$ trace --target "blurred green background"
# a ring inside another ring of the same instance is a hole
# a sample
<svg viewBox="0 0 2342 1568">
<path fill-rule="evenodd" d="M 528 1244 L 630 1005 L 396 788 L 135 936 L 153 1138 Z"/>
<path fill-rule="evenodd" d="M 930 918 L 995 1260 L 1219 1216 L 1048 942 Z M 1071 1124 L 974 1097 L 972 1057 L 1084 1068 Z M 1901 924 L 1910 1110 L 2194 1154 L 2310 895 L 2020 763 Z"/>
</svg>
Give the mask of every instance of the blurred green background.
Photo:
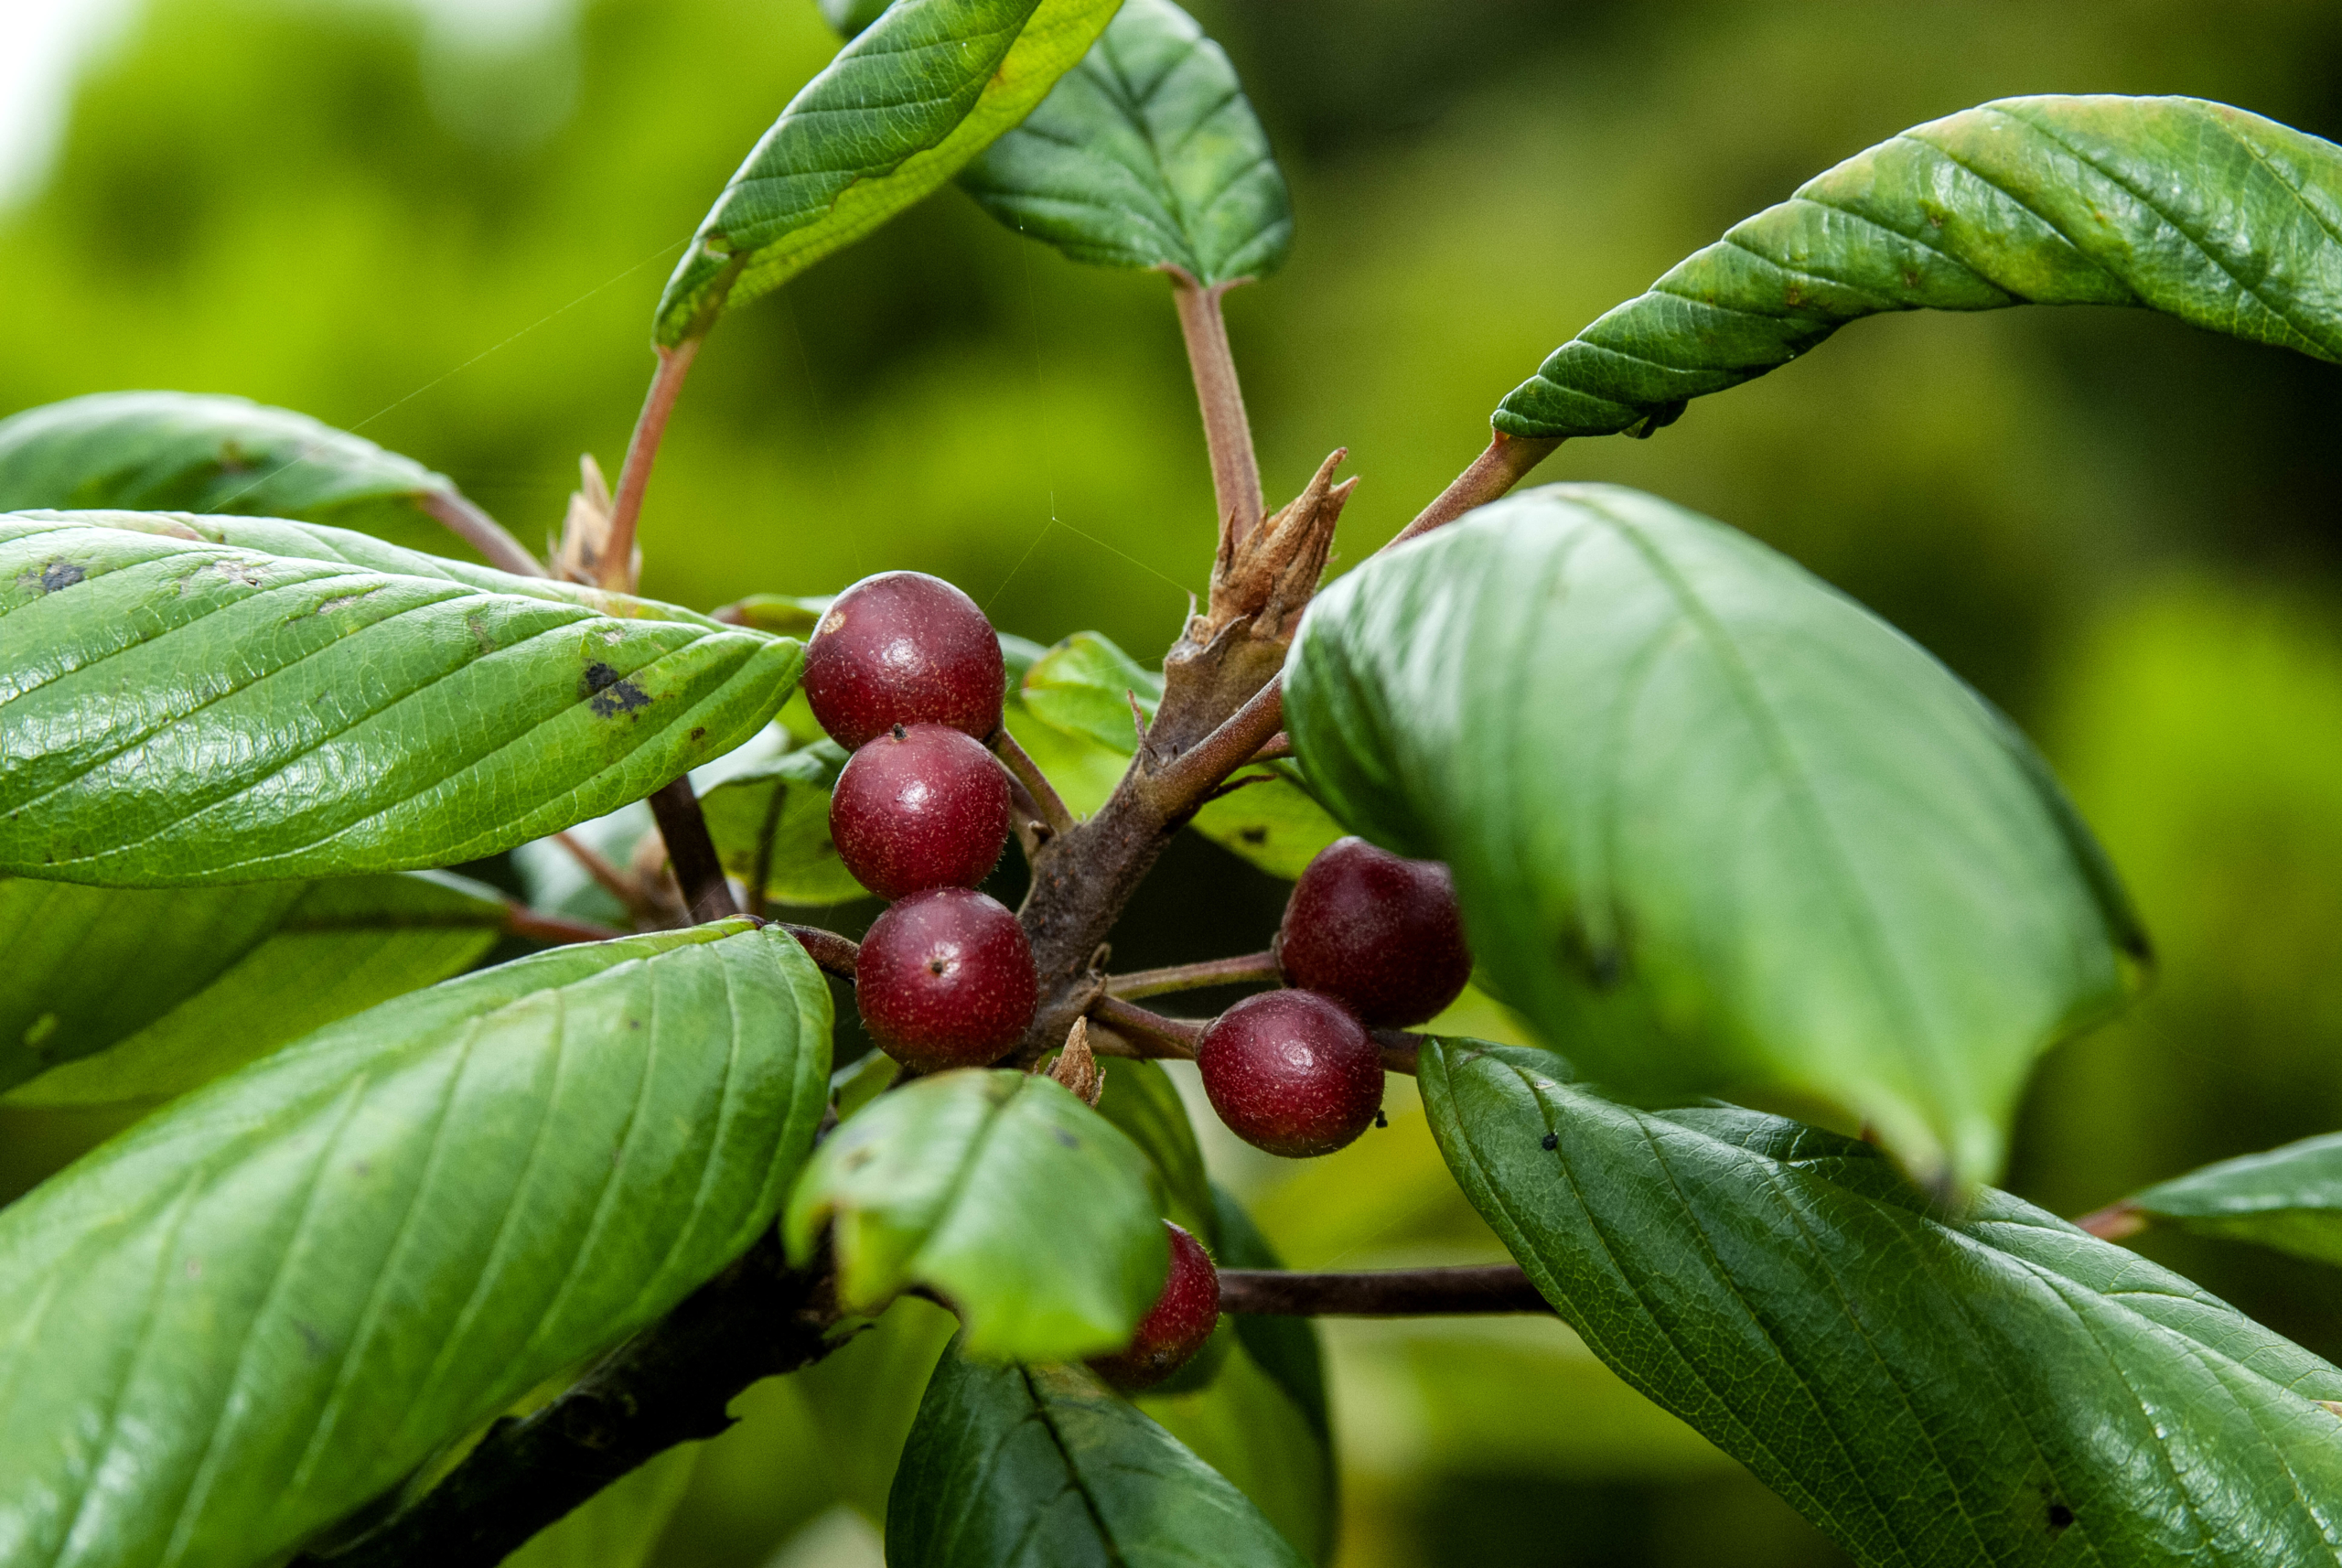
<svg viewBox="0 0 2342 1568">
<path fill-rule="evenodd" d="M 2342 371 L 2132 313 L 2031 311 L 1864 323 L 1793 369 L 1695 408 L 1655 440 L 1572 445 L 1542 474 L 1639 484 L 1751 530 L 1870 604 L 1927 644 L 2040 738 L 2130 879 L 2163 954 L 2158 987 L 2128 1020 L 2050 1058 L 2032 1091 L 2010 1185 L 2068 1214 L 2206 1161 L 2342 1126 L 2342 641 L 2335 474 Z M 239 392 L 352 428 L 442 469 L 532 544 L 557 522 L 582 451 L 614 469 L 648 374 L 650 307 L 682 242 L 749 144 L 833 48 L 810 0 L 596 0 L 500 37 L 354 0 L 151 0 L 80 81 L 59 158 L 0 221 L 0 413 L 93 390 L 152 387 Z M 2229 101 L 2325 135 L 2342 132 L 2342 11 L 2306 0 L 1756 4 L 1755 0 L 1193 0 L 1241 67 L 1294 183 L 1299 238 L 1286 274 L 1229 302 L 1272 499 L 1290 495 L 1336 445 L 1363 478 L 1339 551 L 1360 560 L 1480 448 L 1488 411 L 1555 342 L 1803 177 L 1908 124 L 1996 96 L 2032 91 L 2184 92 Z M 1081 270 L 1004 231 L 950 190 L 715 333 L 671 432 L 644 522 L 647 591 L 704 607 L 750 591 L 828 592 L 871 570 L 916 566 L 959 581 L 1008 629 L 1045 641 L 1089 627 L 1154 657 L 1208 568 L 1211 495 L 1177 335 L 1161 279 Z M 1343 1564 L 1829 1563 L 1842 1559 L 1735 1466 L 1626 1391 L 1551 1322 L 1331 1326 L 1344 1468 Z M 935 1325 L 908 1322 L 836 1371 L 759 1389 L 742 1429 L 635 1489 L 682 1500 L 652 1560 L 811 1567 L 875 1561 L 866 1511 L 884 1499 L 892 1384 L 915 1390 Z M 1391 1129 L 1330 1160 L 1275 1169 L 1219 1141 L 1211 1153 L 1294 1264 L 1362 1267 L 1495 1255 L 1396 1094 Z M 1201 843 L 1181 846 L 1133 913 L 1123 963 L 1202 957 L 1263 945 L 1283 889 Z M 2303 1263 L 2150 1235 L 2140 1245 L 2329 1357 L 2342 1355 L 2337 1278 Z M 565 1560 L 632 1560 L 619 1542 Z"/>
</svg>

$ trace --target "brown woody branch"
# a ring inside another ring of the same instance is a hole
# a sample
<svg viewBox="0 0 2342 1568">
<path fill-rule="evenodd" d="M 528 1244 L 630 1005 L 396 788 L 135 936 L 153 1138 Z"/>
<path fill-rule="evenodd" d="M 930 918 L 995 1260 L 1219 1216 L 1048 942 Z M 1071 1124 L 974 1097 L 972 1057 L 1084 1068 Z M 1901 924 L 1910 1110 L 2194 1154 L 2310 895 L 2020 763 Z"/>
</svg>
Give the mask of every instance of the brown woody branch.
<svg viewBox="0 0 2342 1568">
<path fill-rule="evenodd" d="M 800 1272 L 787 1268 L 777 1232 L 769 1228 L 757 1245 L 660 1322 L 614 1351 L 575 1385 L 528 1417 L 500 1420 L 446 1477 L 410 1506 L 344 1546 L 303 1555 L 293 1568 L 490 1568 L 604 1487 L 673 1445 L 717 1436 L 734 1423 L 728 1403 L 755 1381 L 808 1366 L 842 1343 L 832 1274 L 825 1265 Z"/>
<path fill-rule="evenodd" d="M 691 920 L 702 923 L 740 914 L 687 774 L 682 775 L 648 797 Z"/>
</svg>

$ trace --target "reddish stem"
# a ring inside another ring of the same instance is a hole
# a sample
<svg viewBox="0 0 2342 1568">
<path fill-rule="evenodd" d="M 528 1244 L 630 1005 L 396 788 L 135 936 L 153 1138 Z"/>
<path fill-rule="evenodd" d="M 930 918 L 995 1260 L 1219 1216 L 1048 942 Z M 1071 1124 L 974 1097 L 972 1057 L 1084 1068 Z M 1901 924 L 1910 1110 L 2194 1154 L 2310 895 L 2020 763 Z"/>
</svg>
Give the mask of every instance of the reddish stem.
<svg viewBox="0 0 2342 1568">
<path fill-rule="evenodd" d="M 1108 978 L 1107 994 L 1127 1000 L 1226 984 L 1279 982 L 1280 973 L 1273 953 L 1266 951 L 1230 958 L 1155 969 Z"/>
<path fill-rule="evenodd" d="M 554 945 L 596 942 L 622 937 L 628 933 L 598 923 L 573 919 L 528 908 L 515 901 L 509 906 L 507 929 L 512 936 Z"/>
<path fill-rule="evenodd" d="M 859 945 L 844 936 L 821 929 L 784 923 L 781 928 L 799 942 L 818 965 L 826 972 L 850 981 L 855 978 Z"/>
<path fill-rule="evenodd" d="M 677 883 L 691 919 L 700 924 L 740 914 L 687 774 L 682 775 L 649 797 Z"/>
<path fill-rule="evenodd" d="M 1552 1314 L 1553 1309 L 1517 1265 L 1503 1264 L 1358 1273 L 1305 1273 L 1272 1270 L 1220 1270 L 1218 1275 L 1222 1312 L 1249 1315 L 1363 1316 L 1370 1317 L 1491 1314 Z"/>
<path fill-rule="evenodd" d="M 478 549 L 491 565 L 512 575 L 543 578 L 548 575 L 545 569 L 525 547 L 487 512 L 454 490 L 430 490 L 418 497 L 418 505 L 458 537 Z"/>
<path fill-rule="evenodd" d="M 1261 521 L 1264 512 L 1263 493 L 1246 413 L 1219 300 L 1234 282 L 1205 287 L 1191 274 L 1176 266 L 1165 266 L 1173 282 L 1175 301 L 1205 427 L 1223 543 L 1240 542 Z"/>
<path fill-rule="evenodd" d="M 1520 438 L 1497 431 L 1487 449 L 1443 492 L 1383 548 L 1391 549 L 1453 521 L 1475 508 L 1499 499 L 1562 444 L 1562 438 Z"/>
<path fill-rule="evenodd" d="M 613 501 L 608 538 L 597 565 L 601 587 L 631 593 L 635 585 L 632 565 L 638 521 L 650 474 L 671 411 L 703 340 L 693 337 L 672 348 L 659 348 L 657 369 L 628 445 Z"/>
</svg>

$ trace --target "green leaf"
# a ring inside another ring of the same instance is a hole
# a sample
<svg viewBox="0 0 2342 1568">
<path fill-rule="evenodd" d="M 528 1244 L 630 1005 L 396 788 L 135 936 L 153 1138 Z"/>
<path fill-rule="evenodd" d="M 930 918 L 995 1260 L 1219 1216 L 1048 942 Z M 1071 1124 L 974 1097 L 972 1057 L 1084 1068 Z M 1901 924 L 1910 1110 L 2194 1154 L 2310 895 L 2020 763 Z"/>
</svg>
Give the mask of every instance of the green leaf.
<svg viewBox="0 0 2342 1568">
<path fill-rule="evenodd" d="M 1676 419 L 1689 399 L 1738 385 L 1803 355 L 1847 322 L 1876 313 L 1923 308 L 1973 311 L 2021 304 L 2134 306 L 2162 311 L 2203 328 L 2342 360 L 2342 147 L 2237 109 L 2187 98 L 2043 96 L 2004 100 L 1921 125 L 1844 161 L 1677 265 L 1638 297 L 1615 307 L 1559 349 L 1499 406 L 1492 423 L 1507 435 L 1542 437 L 1649 432 Z"/>
<path fill-rule="evenodd" d="M 833 1227 L 841 1300 L 854 1312 L 871 1312 L 912 1286 L 927 1286 L 949 1299 L 965 1325 L 971 1355 L 1037 1361 L 1069 1359 L 1120 1348 L 1160 1292 L 1167 1267 L 1167 1247 L 1148 1188 L 1146 1157 L 1128 1138 L 1050 1079 L 1010 1069 L 968 1069 L 926 1077 L 881 1096 L 829 1137 L 790 1197 L 783 1230 L 792 1261 L 810 1260 L 825 1224 Z"/>
<path fill-rule="evenodd" d="M 1865 1120 L 1923 1181 L 1967 1187 L 1999 1171 L 2015 1101 L 2036 1056 L 2118 1006 L 2127 992 L 2121 951 L 2144 946 L 2101 858 L 2021 736 L 1939 663 L 1867 612 L 1747 536 L 1654 499 L 1611 486 L 1552 486 L 1512 498 L 1341 578 L 1311 607 L 1288 670 L 1286 712 L 1296 749 L 1321 797 L 1352 828 L 1389 848 L 1451 865 L 1476 956 L 1499 994 L 1606 1081 L 1661 1093 L 1788 1091 Z"/>
<path fill-rule="evenodd" d="M 1089 815 L 1104 803 L 1137 748 L 1131 702 L 1133 693 L 1151 723 L 1161 697 L 1164 681 L 1097 632 L 1083 632 L 1066 639 L 1034 660 L 1013 688 L 1005 721 L 1075 812 Z M 1255 768 L 1273 781 L 1248 786 L 1205 806 L 1193 821 L 1195 830 L 1273 875 L 1296 879 L 1311 859 L 1344 831 L 1309 794 L 1298 773 L 1281 762 Z"/>
<path fill-rule="evenodd" d="M 478 858 L 609 811 L 754 736 L 790 693 L 802 647 L 652 602 L 441 561 L 344 531 L 268 520 L 176 520 L 146 513 L 0 516 L 0 871 L 100 885 L 182 886 L 430 866 Z"/>
<path fill-rule="evenodd" d="M 2318 1402 L 2342 1400 L 2342 1373 L 2169 1273 L 2001 1192 L 1986 1190 L 1963 1219 L 1946 1219 L 1868 1145 L 1729 1106 L 1650 1113 L 1608 1102 L 1569 1082 L 1567 1066 L 1546 1053 L 1457 1041 L 1426 1043 L 1419 1071 L 1434 1129 L 1463 1189 L 1563 1316 L 1622 1377 L 1733 1454 L 1864 1564 L 2079 1563 L 2242 1567 L 2342 1562 L 2342 1414 Z"/>
<path fill-rule="evenodd" d="M 843 49 L 794 99 L 750 153 L 703 222 L 666 287 L 655 316 L 655 339 L 667 348 L 704 335 L 726 306 L 746 304 L 878 227 L 941 185 L 995 138 L 1025 118 L 1092 45 L 1122 0 L 899 0 Z"/>
<path fill-rule="evenodd" d="M 736 922 L 551 951 L 437 987 L 341 1022 L 154 1115 L 0 1213 L 0 1560 L 17 1566 L 229 1568 L 271 1560 L 371 1498 L 546 1379 L 655 1319 L 755 1239 L 806 1154 L 824 1100 L 831 1006 L 822 977 L 784 933 Z"/>
<path fill-rule="evenodd" d="M 965 1358 L 955 1345 L 939 1364 L 903 1452 L 886 1514 L 886 1562 L 908 1568 L 1182 1568 L 1205 1563 L 1238 1568 L 1301 1567 L 1304 1562 L 1248 1498 L 1155 1423 L 1078 1367 L 995 1367 Z"/>
<path fill-rule="evenodd" d="M 799 596 L 760 593 L 741 598 L 717 613 L 728 622 L 778 634 L 811 638 L 822 618 L 837 596 Z"/>
<path fill-rule="evenodd" d="M 1332 1447 L 1320 1337 L 1314 1319 L 1229 1314 L 1214 1334 L 1235 1341 L 1215 1378 L 1202 1391 L 1151 1394 L 1140 1399 L 1140 1407 L 1254 1502 L 1284 1538 L 1317 1564 L 1332 1561 L 1338 1521 L 1338 1470 Z M 1215 1258 L 1222 1268 L 1282 1269 L 1284 1263 L 1231 1196 L 1215 1187 L 1219 1241 Z"/>
<path fill-rule="evenodd" d="M 1165 1216 L 1201 1239 L 1216 1256 L 1219 1245 L 1219 1211 L 1194 1129 L 1177 1089 L 1166 1069 L 1156 1062 L 1117 1058 L 1099 1060 L 1105 1078 L 1096 1109 L 1100 1115 L 1123 1131 L 1143 1151 L 1161 1186 Z"/>
<path fill-rule="evenodd" d="M 2197 1233 L 2260 1244 L 2320 1262 L 2342 1264 L 2342 1133 L 2328 1133 L 2265 1152 L 2215 1164 L 2150 1187 L 2129 1198 L 2123 1207 Z"/>
<path fill-rule="evenodd" d="M 336 1020 L 461 972 L 486 956 L 508 927 L 509 903 L 495 889 L 443 873 L 416 873 L 196 891 L 95 888 L 15 878 L 0 883 L 0 946 L 12 956 L 0 1003 L 0 1079 L 16 1085 L 5 1104 L 55 1107 L 159 1100 L 183 1093 Z"/>
<path fill-rule="evenodd" d="M 829 833 L 831 795 L 847 755 L 833 742 L 824 740 L 736 773 L 701 797 L 703 809 L 725 869 L 753 888 L 761 882 L 768 901 L 798 906 L 828 906 L 869 897 L 843 864 Z"/>
<path fill-rule="evenodd" d="M 1122 9 L 1087 54 L 1022 124 L 1004 134 L 961 175 L 961 185 L 995 219 L 1088 264 L 1132 268 L 1177 266 L 1208 286 L 1267 274 L 1283 263 L 1294 225 L 1288 192 L 1266 137 L 1224 51 L 1171 0 L 1125 0 Z"/>
<path fill-rule="evenodd" d="M 430 518 L 458 493 L 452 480 L 405 457 L 298 413 L 230 396 L 160 392 L 94 393 L 0 419 L 0 512 L 48 508 L 232 513 L 323 521 L 360 529 Z"/>
</svg>

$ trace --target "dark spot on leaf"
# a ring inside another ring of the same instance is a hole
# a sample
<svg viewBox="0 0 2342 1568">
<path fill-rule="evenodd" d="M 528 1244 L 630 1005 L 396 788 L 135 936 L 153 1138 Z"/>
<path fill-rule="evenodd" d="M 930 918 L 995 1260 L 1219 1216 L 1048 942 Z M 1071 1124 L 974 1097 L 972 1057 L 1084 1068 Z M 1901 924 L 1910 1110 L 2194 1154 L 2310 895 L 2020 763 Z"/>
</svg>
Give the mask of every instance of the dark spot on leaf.
<svg viewBox="0 0 2342 1568">
<path fill-rule="evenodd" d="M 312 1326 L 295 1318 L 293 1326 L 303 1340 L 312 1357 L 319 1360 L 328 1359 L 331 1350 L 330 1343 L 323 1333 Z"/>
<path fill-rule="evenodd" d="M 475 612 L 467 617 L 466 623 L 480 650 L 484 654 L 494 651 L 497 646 L 495 640 L 487 628 L 481 614 Z"/>
<path fill-rule="evenodd" d="M 1558 1144 L 1558 1133 L 1549 1133 L 1541 1139 L 1541 1147 L 1547 1152 L 1552 1152 L 1557 1150 Z"/>
<path fill-rule="evenodd" d="M 697 743 L 704 740 L 707 732 L 704 726 L 700 726 L 693 728 L 690 737 L 693 742 Z"/>
<path fill-rule="evenodd" d="M 649 705 L 652 699 L 636 684 L 621 676 L 608 664 L 595 662 L 587 665 L 584 675 L 585 693 L 589 699 L 589 706 L 597 716 L 607 718 Z"/>
<path fill-rule="evenodd" d="M 639 1029 L 642 1026 L 640 1019 L 628 1018 L 628 1025 L 630 1029 Z"/>
<path fill-rule="evenodd" d="M 1268 835 L 1268 829 L 1263 825 L 1255 825 L 1241 829 L 1238 835 L 1244 843 L 1257 846 L 1266 842 Z"/>
<path fill-rule="evenodd" d="M 1375 1117 L 1374 1127 L 1379 1130 L 1387 1130 L 1389 1125 L 1386 1115 L 1379 1107 Z"/>
<path fill-rule="evenodd" d="M 1069 1148 L 1080 1148 L 1080 1141 L 1073 1133 L 1062 1128 L 1053 1129 L 1055 1137 L 1060 1144 Z"/>
<path fill-rule="evenodd" d="M 84 581 L 87 574 L 80 565 L 69 562 L 56 561 L 48 564 L 42 569 L 38 581 L 42 593 L 53 593 Z"/>
<path fill-rule="evenodd" d="M 2052 1501 L 2047 1509 L 2049 1528 L 2053 1533 L 2061 1532 L 2075 1522 L 2075 1516 L 2070 1509 L 2061 1502 Z"/>
<path fill-rule="evenodd" d="M 1905 288 L 1915 290 L 1919 286 L 1919 277 L 1916 270 L 1906 268 L 1901 274 Z"/>
</svg>

